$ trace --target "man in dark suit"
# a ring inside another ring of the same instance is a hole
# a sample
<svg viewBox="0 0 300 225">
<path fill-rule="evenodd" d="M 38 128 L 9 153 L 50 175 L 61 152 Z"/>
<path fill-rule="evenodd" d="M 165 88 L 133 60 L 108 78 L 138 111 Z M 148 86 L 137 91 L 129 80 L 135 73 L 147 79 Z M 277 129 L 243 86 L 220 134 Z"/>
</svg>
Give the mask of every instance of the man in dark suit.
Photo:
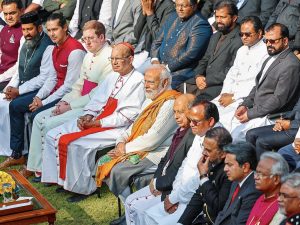
<svg viewBox="0 0 300 225">
<path fill-rule="evenodd" d="M 232 128 L 231 132 L 234 142 L 244 140 L 247 131 L 253 128 L 263 126 L 270 122 L 265 118 L 268 114 L 284 112 L 292 109 L 299 97 L 299 84 L 300 62 L 299 60 L 288 47 L 289 42 L 288 38 L 289 34 L 287 27 L 281 24 L 275 23 L 266 30 L 265 39 L 269 56 L 264 63 L 261 70 L 256 77 L 256 84 L 240 106 L 237 109 L 235 113 L 235 117 L 232 122 Z"/>
<path fill-rule="evenodd" d="M 237 50 L 243 45 L 239 35 L 239 27 L 236 23 L 238 10 L 233 2 L 225 0 L 218 2 L 215 6 L 215 15 L 217 28 L 218 32 L 213 35 L 203 58 L 199 61 L 198 65 L 193 72 L 196 76 L 186 82 L 188 87 L 188 92 L 196 93 L 197 94 L 208 100 L 212 100 L 220 94 L 224 80 L 228 71 L 233 64 Z M 194 85 L 195 83 L 198 88 Z"/>
<path fill-rule="evenodd" d="M 223 150 L 224 146 L 232 142 L 231 134 L 224 128 L 218 127 L 207 131 L 203 144 L 203 148 L 202 157 L 199 161 L 197 166 L 200 174 L 200 185 L 196 192 L 193 196 L 179 220 L 178 223 L 186 225 L 195 224 L 212 224 L 218 214 L 218 212 L 222 210 L 226 202 L 231 185 L 231 181 L 229 181 L 224 171 L 224 165 L 225 153 Z M 197 216 L 196 222 L 193 222 Z"/>
<path fill-rule="evenodd" d="M 272 125 L 260 127 L 249 130 L 246 134 L 246 140 L 252 144 L 256 147 L 257 159 L 259 159 L 260 155 L 265 152 L 274 150 L 276 151 L 285 146 L 293 142 L 298 130 L 300 126 L 300 98 L 297 103 L 294 107 L 292 111 L 282 114 L 281 118 L 280 118 L 275 121 L 275 125 Z"/>
<path fill-rule="evenodd" d="M 237 144 L 231 144 L 224 147 L 224 151 L 228 154 L 226 154 L 224 171 L 225 171 L 229 180 L 233 181 L 231 188 L 230 193 L 223 209 L 218 215 L 214 224 L 217 225 L 235 225 L 246 224 L 247 219 L 254 204 L 257 199 L 261 194 L 255 187 L 254 175 L 253 172 L 256 168 L 257 164 L 256 154 L 254 146 L 246 142 L 242 142 Z"/>
<path fill-rule="evenodd" d="M 263 26 L 265 26 L 268 21 L 269 18 L 276 7 L 278 2 L 278 0 L 243 0 L 245 1 L 238 0 L 234 0 L 237 2 L 236 4 L 239 10 L 238 17 L 239 15 L 239 21 L 245 17 L 248 16 L 258 16 L 262 22 Z"/>
</svg>

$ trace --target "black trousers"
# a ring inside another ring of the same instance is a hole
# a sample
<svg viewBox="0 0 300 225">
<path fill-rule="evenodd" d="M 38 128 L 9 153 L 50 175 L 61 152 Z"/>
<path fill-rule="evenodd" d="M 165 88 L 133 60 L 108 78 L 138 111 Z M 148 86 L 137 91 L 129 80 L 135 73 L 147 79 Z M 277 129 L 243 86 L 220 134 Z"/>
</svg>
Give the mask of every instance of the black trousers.
<svg viewBox="0 0 300 225">
<path fill-rule="evenodd" d="M 33 91 L 19 96 L 10 102 L 9 106 L 10 120 L 11 133 L 10 138 L 10 146 L 13 151 L 12 156 L 12 157 L 17 158 L 21 157 L 22 156 L 22 152 L 24 148 L 24 135 L 25 121 L 24 114 L 31 111 L 29 111 L 29 106 L 32 102 L 37 93 L 37 91 Z M 60 99 L 58 99 L 42 107 L 31 113 L 30 119 L 32 123 L 35 116 L 40 112 L 49 108 L 53 107 Z"/>
<path fill-rule="evenodd" d="M 267 151 L 271 151 L 273 150 L 277 151 L 282 147 L 292 143 L 293 142 L 295 137 L 298 130 L 299 129 L 293 128 L 292 128 L 286 131 L 273 131 L 274 124 L 269 126 L 266 126 L 252 129 L 247 132 L 246 137 L 246 141 L 247 141 L 254 145 L 256 148 L 257 159 L 259 160 L 261 154 Z"/>
</svg>

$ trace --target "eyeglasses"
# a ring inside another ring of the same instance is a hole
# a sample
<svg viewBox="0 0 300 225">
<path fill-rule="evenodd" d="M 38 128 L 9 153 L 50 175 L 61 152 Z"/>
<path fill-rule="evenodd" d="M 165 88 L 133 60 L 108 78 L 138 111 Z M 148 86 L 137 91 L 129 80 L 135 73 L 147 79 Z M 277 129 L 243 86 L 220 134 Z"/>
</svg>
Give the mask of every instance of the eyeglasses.
<svg viewBox="0 0 300 225">
<path fill-rule="evenodd" d="M 129 56 L 125 57 L 108 57 L 108 60 L 112 62 L 114 61 L 119 62 L 124 62 L 127 58 L 131 57 Z"/>
<path fill-rule="evenodd" d="M 289 199 L 300 198 L 297 196 L 289 196 L 289 195 L 285 193 L 279 192 L 279 197 L 282 197 L 284 199 Z"/>
<path fill-rule="evenodd" d="M 269 39 L 263 38 L 263 42 L 267 44 L 268 43 L 270 43 L 272 45 L 276 43 L 281 39 L 284 37 L 281 37 L 277 39 Z"/>
<path fill-rule="evenodd" d="M 241 37 L 245 36 L 247 38 L 252 36 L 254 34 L 250 32 L 240 32 L 239 35 Z"/>
<path fill-rule="evenodd" d="M 185 9 L 189 7 L 190 7 L 194 6 L 190 4 L 175 4 L 176 9 L 177 8 L 181 8 Z"/>
<path fill-rule="evenodd" d="M 81 39 L 83 43 L 87 43 L 89 41 L 90 42 L 94 41 L 95 37 L 82 37 Z"/>
<path fill-rule="evenodd" d="M 263 179 L 269 177 L 270 178 L 274 176 L 273 174 L 267 175 L 264 174 L 260 172 L 254 171 L 254 176 L 260 179 Z"/>
<path fill-rule="evenodd" d="M 193 125 L 196 126 L 200 125 L 202 122 L 207 121 L 205 119 L 199 120 L 192 119 L 188 118 Z"/>
</svg>

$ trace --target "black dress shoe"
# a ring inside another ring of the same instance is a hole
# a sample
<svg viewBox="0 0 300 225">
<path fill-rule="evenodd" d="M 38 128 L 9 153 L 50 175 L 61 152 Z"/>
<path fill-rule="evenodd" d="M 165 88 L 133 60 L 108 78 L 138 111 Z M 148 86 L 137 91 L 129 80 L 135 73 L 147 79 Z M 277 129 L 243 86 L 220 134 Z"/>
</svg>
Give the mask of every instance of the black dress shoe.
<svg viewBox="0 0 300 225">
<path fill-rule="evenodd" d="M 110 222 L 110 225 L 123 225 L 124 224 L 125 225 L 126 223 L 126 219 L 125 215 L 122 215 L 122 216 Z"/>
<path fill-rule="evenodd" d="M 58 193 L 65 193 L 69 192 L 62 187 L 57 187 L 59 188 L 56 188 L 55 192 Z"/>
<path fill-rule="evenodd" d="M 32 180 L 32 182 L 36 183 L 40 183 L 41 181 L 41 176 L 37 177 L 34 177 Z"/>
<path fill-rule="evenodd" d="M 68 198 L 67 199 L 68 202 L 73 203 L 79 202 L 89 197 L 91 195 L 87 195 L 79 194 L 75 193 L 74 195 Z"/>
</svg>

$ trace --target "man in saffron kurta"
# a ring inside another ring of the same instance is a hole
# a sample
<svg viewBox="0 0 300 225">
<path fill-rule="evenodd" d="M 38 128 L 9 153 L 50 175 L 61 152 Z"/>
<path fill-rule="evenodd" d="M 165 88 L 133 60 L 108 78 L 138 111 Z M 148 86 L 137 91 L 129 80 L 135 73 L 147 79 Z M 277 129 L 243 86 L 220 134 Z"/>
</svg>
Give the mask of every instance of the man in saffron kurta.
<svg viewBox="0 0 300 225">
<path fill-rule="evenodd" d="M 278 196 L 281 185 L 281 177 L 287 175 L 289 171 L 289 167 L 287 163 L 284 159 L 279 153 L 271 152 L 266 152 L 261 155 L 260 160 L 257 166 L 256 171 L 254 174 L 255 184 L 256 189 L 264 193 L 258 198 L 253 207 L 248 218 L 246 225 L 254 225 L 258 224 L 263 225 L 277 225 L 284 217 L 279 211 Z"/>
<path fill-rule="evenodd" d="M 0 53 L 1 51 L 0 60 L 0 90 L 1 92 L 16 71 L 17 72 L 18 68 L 17 68 L 16 64 L 18 57 L 18 51 L 20 44 L 20 40 L 22 36 L 22 30 L 21 26 L 20 21 L 21 12 L 23 7 L 21 1 L 18 0 L 8 1 L 3 0 L 1 4 L 6 24 L 3 28 L 0 33 Z"/>
<path fill-rule="evenodd" d="M 140 111 L 142 103 L 145 99 L 142 82 L 143 76 L 133 68 L 132 64 L 133 58 L 133 48 L 127 43 L 121 43 L 113 47 L 111 58 L 114 73 L 110 74 L 106 80 L 101 83 L 90 102 L 85 106 L 83 115 L 77 120 L 72 120 L 49 131 L 46 136 L 43 157 L 42 170 L 42 182 L 58 183 L 66 190 L 86 195 L 90 194 L 96 190 L 96 184 L 92 177 L 95 169 L 95 161 L 96 147 L 104 148 L 115 144 L 116 139 L 134 120 Z"/>
<path fill-rule="evenodd" d="M 165 155 L 166 151 L 171 143 L 173 134 L 177 126 L 173 114 L 173 108 L 175 97 L 180 94 L 176 91 L 171 90 L 171 75 L 165 67 L 161 65 L 155 65 L 146 70 L 144 79 L 145 85 L 145 92 L 147 99 L 142 105 L 143 110 L 136 121 L 116 140 L 116 148 L 109 152 L 108 155 L 113 158 L 114 163 L 110 166 L 106 164 L 103 165 L 98 168 L 100 179 L 105 176 L 109 177 L 107 183 L 111 191 L 117 196 L 121 195 L 123 201 L 125 201 L 126 197 L 130 194 L 129 187 L 131 177 L 157 165 L 162 157 Z M 124 154 L 127 156 L 135 154 L 137 151 L 141 158 L 138 163 L 134 164 L 127 160 L 122 163 L 119 157 L 124 158 Z"/>
<path fill-rule="evenodd" d="M 96 90 L 96 86 L 101 84 L 112 71 L 112 67 L 110 62 L 108 59 L 111 55 L 112 48 L 107 44 L 105 37 L 105 29 L 103 24 L 95 20 L 87 22 L 83 28 L 83 39 L 86 43 L 85 44 L 88 51 L 83 61 L 79 78 L 72 87 L 72 91 L 65 95 L 57 105 L 38 114 L 33 121 L 33 125 L 28 160 L 27 167 L 29 171 L 41 172 L 42 162 L 42 154 L 44 138 L 48 131 L 60 125 L 81 115 L 82 115 L 84 106 L 90 101 Z"/>
<path fill-rule="evenodd" d="M 63 95 L 71 90 L 71 86 L 79 78 L 80 69 L 85 53 L 83 46 L 76 40 L 70 37 L 67 33 L 67 26 L 66 21 L 61 14 L 52 14 L 48 19 L 46 26 L 50 37 L 53 42 L 58 45 L 53 48 L 52 55 L 52 62 L 57 76 L 53 76 L 49 73 L 46 81 L 42 82 L 36 80 L 33 84 L 34 88 L 32 91 L 26 94 L 19 96 L 11 102 L 9 106 L 11 131 L 10 134 L 10 146 L 13 151 L 11 156 L 4 163 L 0 164 L 0 168 L 4 168 L 13 165 L 24 163 L 24 156 L 21 155 L 24 148 L 24 131 L 25 123 L 24 114 L 28 112 L 32 112 L 31 117 L 32 120 L 38 113 L 55 105 L 60 100 Z"/>
</svg>

